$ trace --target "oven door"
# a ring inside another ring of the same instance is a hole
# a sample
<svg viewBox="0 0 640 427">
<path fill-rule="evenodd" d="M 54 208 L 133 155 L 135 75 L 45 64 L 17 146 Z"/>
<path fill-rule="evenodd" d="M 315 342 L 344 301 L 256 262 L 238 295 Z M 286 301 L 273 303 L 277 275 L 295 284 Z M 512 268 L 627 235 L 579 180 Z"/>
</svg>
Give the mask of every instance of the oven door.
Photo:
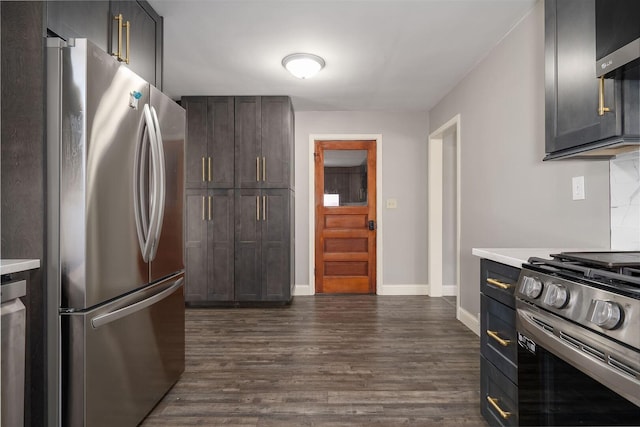
<svg viewBox="0 0 640 427">
<path fill-rule="evenodd" d="M 640 381 L 638 367 L 640 354 L 576 325 L 538 308 L 518 300 L 516 304 L 517 314 L 516 324 L 518 332 L 518 404 L 520 425 L 548 426 L 583 425 L 640 425 Z"/>
</svg>

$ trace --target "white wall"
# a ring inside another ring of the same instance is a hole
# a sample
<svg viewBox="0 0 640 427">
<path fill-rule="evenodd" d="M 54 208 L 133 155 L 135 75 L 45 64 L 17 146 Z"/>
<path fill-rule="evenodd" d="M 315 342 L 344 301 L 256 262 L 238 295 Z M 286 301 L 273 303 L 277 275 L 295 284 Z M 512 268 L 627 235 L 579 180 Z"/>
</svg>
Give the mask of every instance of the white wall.
<svg viewBox="0 0 640 427">
<path fill-rule="evenodd" d="M 609 161 L 566 161 L 541 162 L 544 155 L 544 18 L 543 2 L 538 2 L 534 8 L 510 34 L 442 100 L 428 113 L 432 132 L 456 114 L 461 114 L 461 262 L 460 304 L 462 308 L 475 317 L 479 310 L 479 259 L 471 255 L 472 247 L 609 247 Z M 586 200 L 571 201 L 571 180 L 572 176 L 585 176 Z"/>
<path fill-rule="evenodd" d="M 312 154 L 309 150 L 309 134 L 382 134 L 382 162 L 378 161 L 378 167 L 382 167 L 382 183 L 378 183 L 378 197 L 382 199 L 383 255 L 383 274 L 382 281 L 385 286 L 384 293 L 399 293 L 414 291 L 418 287 L 425 288 L 427 281 L 427 219 L 426 208 L 427 204 L 426 177 L 427 140 L 429 125 L 426 112 L 399 113 L 393 112 L 295 112 L 295 189 L 296 193 L 295 220 L 296 245 L 295 268 L 295 281 L 298 291 L 313 285 L 309 283 L 309 196 L 309 173 L 309 159 Z M 385 202 L 389 198 L 397 199 L 397 209 L 386 209 Z M 378 291 L 380 292 L 380 279 L 378 279 Z"/>
</svg>

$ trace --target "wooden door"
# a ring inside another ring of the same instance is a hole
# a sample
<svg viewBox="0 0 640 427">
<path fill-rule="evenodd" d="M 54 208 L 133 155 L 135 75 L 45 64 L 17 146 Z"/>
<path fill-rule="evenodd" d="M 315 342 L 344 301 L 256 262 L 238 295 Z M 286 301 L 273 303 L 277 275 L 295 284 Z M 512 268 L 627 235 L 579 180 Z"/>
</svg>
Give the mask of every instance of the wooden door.
<svg viewBox="0 0 640 427">
<path fill-rule="evenodd" d="M 262 228 L 261 252 L 263 292 L 262 299 L 270 301 L 286 301 L 290 299 L 290 293 L 292 277 L 291 272 L 291 262 L 290 215 L 291 191 L 287 189 L 271 189 L 262 191 L 261 206 L 264 216 L 261 212 Z"/>
<path fill-rule="evenodd" d="M 206 170 L 210 188 L 234 188 L 234 98 L 232 97 L 209 97 L 207 104 L 207 134 L 208 138 L 207 161 L 207 170 L 210 162 L 210 171 Z"/>
<path fill-rule="evenodd" d="M 376 140 L 369 141 L 316 141 L 314 154 L 315 162 L 315 212 L 316 216 L 315 235 L 315 293 L 376 293 Z"/>
<path fill-rule="evenodd" d="M 186 159 L 185 174 L 186 188 L 206 188 L 208 184 L 208 150 L 207 101 L 207 97 L 183 97 L 182 104 L 186 111 L 186 122 L 185 153 Z"/>
<path fill-rule="evenodd" d="M 235 189 L 235 233 L 236 237 L 235 244 L 235 300 L 240 301 L 258 301 L 262 299 L 262 255 L 261 251 L 262 229 L 262 194 L 260 189 Z"/>
<path fill-rule="evenodd" d="M 208 203 L 207 190 L 187 189 L 185 199 L 185 278 L 186 282 L 185 289 L 185 300 L 188 302 L 202 302 L 207 300 L 208 295 L 208 267 L 207 263 L 208 253 Z"/>
<path fill-rule="evenodd" d="M 235 234 L 234 189 L 222 189 L 220 190 L 209 190 L 211 211 L 208 233 L 209 248 L 208 253 L 208 260 L 209 280 L 207 301 L 234 301 L 234 282 Z"/>
</svg>

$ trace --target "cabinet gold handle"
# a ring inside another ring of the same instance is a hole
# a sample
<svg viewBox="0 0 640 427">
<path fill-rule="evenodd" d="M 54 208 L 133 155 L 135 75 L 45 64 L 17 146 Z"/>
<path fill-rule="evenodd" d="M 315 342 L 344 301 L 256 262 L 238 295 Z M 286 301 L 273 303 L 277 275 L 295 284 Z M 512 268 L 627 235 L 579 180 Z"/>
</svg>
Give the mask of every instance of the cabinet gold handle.
<svg viewBox="0 0 640 427">
<path fill-rule="evenodd" d="M 605 106 L 604 91 L 605 93 L 605 83 L 604 76 L 599 77 L 599 86 L 598 109 L 598 115 L 600 116 L 604 116 L 606 112 L 610 112 L 610 108 L 606 107 Z"/>
<path fill-rule="evenodd" d="M 211 157 L 208 157 L 208 181 L 211 182 L 212 180 L 212 162 Z"/>
<path fill-rule="evenodd" d="M 114 20 L 118 22 L 118 38 L 117 51 L 112 53 L 111 54 L 111 55 L 116 57 L 119 61 L 121 60 L 122 48 L 122 35 L 123 19 L 122 14 L 119 14 L 114 16 Z"/>
<path fill-rule="evenodd" d="M 212 196 L 209 196 L 208 199 L 208 218 L 210 222 L 212 219 Z"/>
<path fill-rule="evenodd" d="M 128 21 L 122 26 L 126 27 L 126 58 L 124 58 L 124 62 L 129 65 L 130 55 L 130 27 L 131 25 L 129 21 Z"/>
<path fill-rule="evenodd" d="M 263 202 L 262 211 L 263 209 L 262 216 L 262 220 L 265 221 L 266 221 L 266 201 L 267 197 L 265 196 L 263 196 Z"/>
<path fill-rule="evenodd" d="M 202 157 L 202 181 L 204 182 L 206 181 L 205 172 L 205 157 Z"/>
<path fill-rule="evenodd" d="M 487 283 L 492 284 L 502 289 L 509 289 L 512 285 L 499 281 L 495 279 L 489 278 L 486 279 Z"/>
<path fill-rule="evenodd" d="M 256 181 L 259 182 L 260 180 L 260 162 L 259 157 L 256 157 Z"/>
<path fill-rule="evenodd" d="M 259 196 L 256 196 L 256 221 L 259 221 L 260 219 L 260 205 Z"/>
<path fill-rule="evenodd" d="M 203 221 L 206 220 L 205 215 L 205 196 L 202 196 L 202 219 Z"/>
<path fill-rule="evenodd" d="M 507 340 L 499 337 L 498 333 L 495 331 L 487 330 L 486 332 L 488 336 L 489 336 L 495 340 L 501 345 L 505 347 L 509 345 L 512 342 L 509 340 Z"/>
<path fill-rule="evenodd" d="M 491 396 L 487 395 L 487 400 L 491 405 L 499 414 L 502 418 L 506 420 L 507 419 L 511 416 L 511 413 L 500 408 L 498 404 L 498 399 L 496 398 L 492 398 Z"/>
<path fill-rule="evenodd" d="M 266 157 L 263 157 L 262 160 L 262 180 L 266 182 Z"/>
</svg>

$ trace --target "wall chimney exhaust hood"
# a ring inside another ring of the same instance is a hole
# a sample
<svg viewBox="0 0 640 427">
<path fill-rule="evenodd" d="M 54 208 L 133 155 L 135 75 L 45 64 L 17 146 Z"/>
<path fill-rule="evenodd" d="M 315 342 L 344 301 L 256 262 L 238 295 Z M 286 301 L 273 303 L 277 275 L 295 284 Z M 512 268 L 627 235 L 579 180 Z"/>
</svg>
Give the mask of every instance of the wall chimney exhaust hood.
<svg viewBox="0 0 640 427">
<path fill-rule="evenodd" d="M 596 77 L 636 79 L 640 79 L 640 0 L 596 0 Z"/>
</svg>

